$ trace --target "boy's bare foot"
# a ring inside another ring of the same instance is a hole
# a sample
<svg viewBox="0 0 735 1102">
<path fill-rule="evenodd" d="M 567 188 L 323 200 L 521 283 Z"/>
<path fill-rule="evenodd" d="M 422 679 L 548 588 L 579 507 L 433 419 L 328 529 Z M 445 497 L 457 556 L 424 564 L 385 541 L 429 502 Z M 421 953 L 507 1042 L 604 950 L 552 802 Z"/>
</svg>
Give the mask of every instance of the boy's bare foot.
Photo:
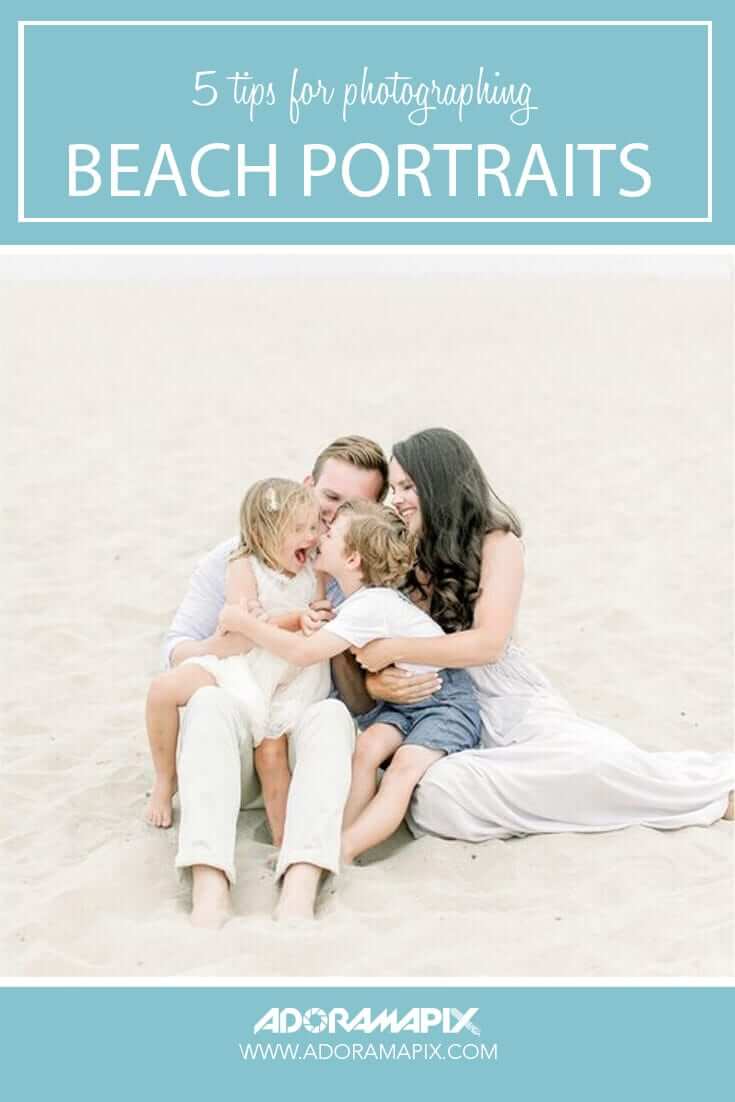
<svg viewBox="0 0 735 1102">
<path fill-rule="evenodd" d="M 195 927 L 218 930 L 232 917 L 229 882 L 223 871 L 208 865 L 197 865 L 192 867 L 192 901 L 191 922 Z"/>
<path fill-rule="evenodd" d="M 146 820 L 150 825 L 161 828 L 170 828 L 172 824 L 172 799 L 176 791 L 176 778 L 162 778 L 156 777 L 146 813 Z"/>
<path fill-rule="evenodd" d="M 728 805 L 722 818 L 729 821 L 735 821 L 735 790 L 732 790 L 729 795 Z"/>
<path fill-rule="evenodd" d="M 342 833 L 341 842 L 341 854 L 340 858 L 342 867 L 348 867 L 354 864 L 357 855 L 354 850 L 354 846 L 351 842 L 350 837 L 350 828 L 348 828 Z"/>
<path fill-rule="evenodd" d="M 274 916 L 277 921 L 292 922 L 296 920 L 313 920 L 317 894 L 323 870 L 317 866 L 305 863 L 290 865 L 283 877 L 280 898 Z"/>
</svg>

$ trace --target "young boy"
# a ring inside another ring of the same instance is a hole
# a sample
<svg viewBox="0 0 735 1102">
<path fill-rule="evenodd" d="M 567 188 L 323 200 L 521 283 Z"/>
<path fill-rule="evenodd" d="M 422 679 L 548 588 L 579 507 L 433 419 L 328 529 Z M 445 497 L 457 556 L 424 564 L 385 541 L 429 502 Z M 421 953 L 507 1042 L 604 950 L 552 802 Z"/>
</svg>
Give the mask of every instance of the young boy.
<svg viewBox="0 0 735 1102">
<path fill-rule="evenodd" d="M 253 643 L 298 666 L 307 666 L 331 658 L 352 647 L 359 648 L 378 638 L 442 636 L 442 628 L 396 588 L 404 582 L 414 558 L 415 541 L 398 515 L 385 506 L 362 501 L 345 503 L 338 511 L 328 533 L 322 537 L 315 566 L 336 579 L 346 597 L 335 617 L 309 638 L 293 634 L 259 620 L 241 605 L 225 605 L 219 620 L 221 630 L 244 633 Z M 425 702 L 399 706 L 382 703 L 371 727 L 359 736 L 353 762 L 353 780 L 344 815 L 342 857 L 348 863 L 392 834 L 403 819 L 414 789 L 427 769 L 443 755 L 474 747 L 480 742 L 481 721 L 472 683 L 466 670 L 444 669 L 440 689 Z M 376 770 L 391 758 L 377 794 Z M 411 673 L 428 672 L 433 668 L 404 664 Z"/>
</svg>

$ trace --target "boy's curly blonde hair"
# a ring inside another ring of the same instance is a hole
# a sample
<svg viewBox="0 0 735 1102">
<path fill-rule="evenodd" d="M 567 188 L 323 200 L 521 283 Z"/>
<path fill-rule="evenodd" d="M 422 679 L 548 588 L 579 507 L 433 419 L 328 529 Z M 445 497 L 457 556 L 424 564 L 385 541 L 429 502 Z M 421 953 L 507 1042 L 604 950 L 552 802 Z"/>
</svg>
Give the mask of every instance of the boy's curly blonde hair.
<svg viewBox="0 0 735 1102">
<path fill-rule="evenodd" d="M 247 491 L 240 508 L 240 543 L 230 556 L 231 560 L 246 555 L 254 555 L 265 565 L 275 570 L 280 570 L 279 556 L 284 535 L 300 509 L 311 508 L 318 510 L 318 500 L 312 488 L 301 483 L 281 478 L 268 478 L 257 482 Z"/>
<path fill-rule="evenodd" d="M 360 555 L 362 576 L 365 585 L 371 587 L 401 588 L 414 563 L 416 555 L 416 540 L 410 533 L 401 517 L 392 509 L 384 505 L 360 499 L 346 501 L 337 511 L 336 516 L 346 516 L 349 520 L 344 533 L 344 549 L 346 556 L 356 552 Z"/>
</svg>

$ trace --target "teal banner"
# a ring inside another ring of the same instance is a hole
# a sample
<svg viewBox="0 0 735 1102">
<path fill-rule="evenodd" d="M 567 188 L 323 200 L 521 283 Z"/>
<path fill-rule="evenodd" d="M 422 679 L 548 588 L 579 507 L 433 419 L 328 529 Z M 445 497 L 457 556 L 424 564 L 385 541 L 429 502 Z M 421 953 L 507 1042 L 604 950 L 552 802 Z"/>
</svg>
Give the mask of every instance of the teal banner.
<svg viewBox="0 0 735 1102">
<path fill-rule="evenodd" d="M 256 1090 L 276 1102 L 292 1098 L 353 1099 L 420 1097 L 433 1100 L 454 1097 L 525 1101 L 549 1097 L 573 1102 L 660 1099 L 685 1102 L 706 1093 L 727 1098 L 731 1085 L 732 989 L 458 988 L 284 988 L 51 989 L 2 992 L 4 1084 L 7 1097 L 34 1100 L 67 1096 L 85 1102 L 103 1097 L 113 1102 L 164 1095 L 186 1102 L 221 1093 L 223 1097 L 247 1098 Z"/>
<path fill-rule="evenodd" d="M 91 17 L 73 3 L 53 5 L 53 19 L 19 4 L 13 25 L 6 21 L 6 77 L 17 77 L 4 99 L 8 128 L 17 131 L 17 173 L 4 176 L 2 240 L 6 243 L 502 243 L 615 242 L 726 243 L 735 240 L 728 174 L 731 126 L 733 19 L 723 3 L 704 18 L 680 5 L 659 5 L 625 18 L 618 9 L 593 14 L 510 12 L 495 4 L 454 12 L 394 13 L 383 19 L 374 10 L 335 19 L 330 12 L 297 13 L 245 10 L 204 13 L 196 4 L 162 5 L 136 19 L 128 10 Z"/>
</svg>

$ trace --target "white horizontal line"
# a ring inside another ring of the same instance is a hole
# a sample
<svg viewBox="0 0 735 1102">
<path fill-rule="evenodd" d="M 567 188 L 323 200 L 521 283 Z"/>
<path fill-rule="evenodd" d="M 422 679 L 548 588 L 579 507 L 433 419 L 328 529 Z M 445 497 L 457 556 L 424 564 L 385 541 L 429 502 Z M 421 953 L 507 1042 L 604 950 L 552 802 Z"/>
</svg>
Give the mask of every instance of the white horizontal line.
<svg viewBox="0 0 735 1102">
<path fill-rule="evenodd" d="M 20 20 L 19 26 L 171 26 L 251 26 L 275 27 L 288 26 L 311 27 L 340 26 L 344 27 L 391 26 L 404 27 L 427 26 L 437 27 L 462 26 L 472 27 L 491 26 L 521 27 L 534 26 L 579 26 L 596 27 L 625 26 L 659 26 L 711 27 L 712 21 L 696 20 L 473 20 L 245 20 Z"/>
<path fill-rule="evenodd" d="M 634 255 L 656 256 L 671 254 L 729 256 L 735 263 L 735 245 L 681 244 L 609 244 L 601 243 L 579 244 L 442 244 L 434 243 L 405 245 L 348 243 L 340 244 L 289 243 L 285 244 L 238 243 L 230 244 L 198 244 L 186 242 L 181 244 L 30 244 L 0 245 L 0 256 L 50 254 L 67 255 L 104 254 L 119 255 L 134 254 L 147 255 L 210 254 L 219 256 L 232 255 L 323 255 L 332 257 L 399 255 L 428 257 L 437 256 L 489 257 L 515 255 L 537 258 L 562 254 L 581 255 L 592 253 L 623 256 Z"/>
<path fill-rule="evenodd" d="M 403 218 L 391 217 L 342 218 L 316 217 L 305 218 L 289 217 L 201 217 L 169 217 L 163 218 L 141 217 L 24 217 L 17 220 L 26 223 L 238 223 L 282 223 L 297 224 L 328 223 L 396 223 L 400 224 L 415 223 L 465 223 L 470 224 L 489 223 L 704 223 L 712 221 L 711 217 L 633 218 L 599 217 L 561 217 L 557 218 L 525 217 L 450 218 L 430 217 Z"/>
<path fill-rule="evenodd" d="M 518 977 L 508 976 L 376 977 L 312 976 L 281 977 L 269 976 L 224 978 L 220 976 L 204 977 L 120 977 L 115 975 L 104 977 L 44 977 L 32 978 L 0 977 L 0 986 L 7 988 L 70 988 L 173 988 L 244 988 L 262 989 L 294 986 L 321 990 L 326 987 L 405 988 L 451 987 L 482 988 L 492 991 L 510 988 L 659 988 L 684 987 L 707 988 L 732 987 L 732 978 L 727 976 L 710 978 L 700 976 L 654 977 Z"/>
</svg>

